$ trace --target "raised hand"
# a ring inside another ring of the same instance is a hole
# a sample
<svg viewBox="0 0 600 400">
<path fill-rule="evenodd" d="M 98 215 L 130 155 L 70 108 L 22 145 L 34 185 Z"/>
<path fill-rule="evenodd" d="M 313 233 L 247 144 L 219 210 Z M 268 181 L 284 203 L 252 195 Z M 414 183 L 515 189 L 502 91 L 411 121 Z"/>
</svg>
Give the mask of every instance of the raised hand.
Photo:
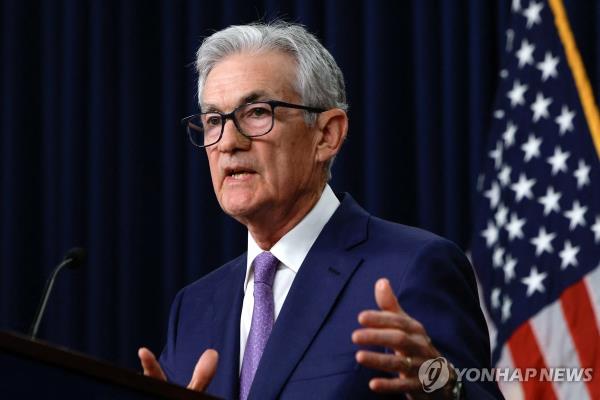
<svg viewBox="0 0 600 400">
<path fill-rule="evenodd" d="M 366 367 L 383 371 L 396 373 L 394 377 L 380 377 L 371 379 L 369 386 L 374 392 L 389 393 L 407 393 L 414 399 L 423 398 L 451 398 L 452 388 L 456 380 L 455 372 L 451 369 L 449 382 L 443 389 L 430 394 L 424 392 L 418 377 L 419 366 L 426 360 L 439 357 L 440 353 L 432 344 L 422 324 L 408 315 L 400 306 L 388 280 L 383 278 L 377 281 L 375 285 L 375 300 L 380 310 L 369 310 L 361 312 L 358 317 L 358 321 L 364 327 L 353 332 L 352 340 L 355 344 L 369 346 L 380 346 L 390 350 L 386 353 L 363 350 L 359 350 L 356 354 L 356 361 Z"/>
<path fill-rule="evenodd" d="M 196 391 L 203 391 L 207 388 L 215 374 L 218 362 L 218 353 L 214 350 L 208 349 L 200 357 L 194 369 L 191 380 L 187 387 L 188 389 Z M 154 355 L 151 351 L 146 348 L 140 348 L 138 351 L 138 356 L 141 362 L 144 375 L 160 380 L 167 381 L 166 377 Z"/>
</svg>

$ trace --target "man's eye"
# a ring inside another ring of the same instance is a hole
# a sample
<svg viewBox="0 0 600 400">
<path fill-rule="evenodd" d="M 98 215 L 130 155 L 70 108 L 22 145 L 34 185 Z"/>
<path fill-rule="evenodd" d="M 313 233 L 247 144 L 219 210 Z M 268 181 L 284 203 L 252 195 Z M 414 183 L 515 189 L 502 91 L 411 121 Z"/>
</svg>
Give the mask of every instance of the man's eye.
<svg viewBox="0 0 600 400">
<path fill-rule="evenodd" d="M 246 114 L 247 117 L 252 118 L 259 118 L 263 117 L 270 116 L 270 111 L 268 108 L 262 107 L 252 107 Z"/>
<path fill-rule="evenodd" d="M 206 126 L 214 126 L 221 125 L 221 117 L 219 116 L 207 116 L 206 120 L 205 121 Z"/>
</svg>

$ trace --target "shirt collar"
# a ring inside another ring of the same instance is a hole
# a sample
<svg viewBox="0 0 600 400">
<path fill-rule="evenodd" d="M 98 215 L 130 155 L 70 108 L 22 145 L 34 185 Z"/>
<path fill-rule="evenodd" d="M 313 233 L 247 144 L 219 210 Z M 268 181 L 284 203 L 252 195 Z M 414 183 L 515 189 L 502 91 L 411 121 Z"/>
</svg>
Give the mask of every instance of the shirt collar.
<svg viewBox="0 0 600 400">
<path fill-rule="evenodd" d="M 313 244 L 326 224 L 339 206 L 340 202 L 335 195 L 329 185 L 326 185 L 319 200 L 304 218 L 293 228 L 282 237 L 269 251 L 285 266 L 289 268 L 296 274 Z M 248 233 L 247 265 L 244 289 L 247 285 L 252 263 L 256 256 L 263 251 L 254 240 L 249 231 Z"/>
</svg>

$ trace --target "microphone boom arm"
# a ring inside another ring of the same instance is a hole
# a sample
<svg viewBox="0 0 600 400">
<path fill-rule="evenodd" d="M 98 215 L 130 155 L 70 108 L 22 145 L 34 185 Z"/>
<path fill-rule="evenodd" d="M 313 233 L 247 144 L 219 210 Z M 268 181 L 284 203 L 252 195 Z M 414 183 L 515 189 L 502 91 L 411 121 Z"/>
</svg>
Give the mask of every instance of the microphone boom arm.
<svg viewBox="0 0 600 400">
<path fill-rule="evenodd" d="M 66 266 L 74 261 L 76 259 L 74 257 L 70 257 L 63 260 L 53 271 L 51 275 L 48 279 L 45 285 L 42 298 L 38 306 L 33 322 L 29 331 L 29 335 L 31 339 L 35 339 L 37 335 L 42 318 L 50 295 L 56 278 L 59 272 Z"/>
</svg>

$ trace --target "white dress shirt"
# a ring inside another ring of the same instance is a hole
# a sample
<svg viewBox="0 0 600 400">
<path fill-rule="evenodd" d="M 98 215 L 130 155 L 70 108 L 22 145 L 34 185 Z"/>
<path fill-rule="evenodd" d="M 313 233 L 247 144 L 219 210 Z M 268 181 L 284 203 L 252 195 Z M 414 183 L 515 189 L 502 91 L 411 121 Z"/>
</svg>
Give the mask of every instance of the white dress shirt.
<svg viewBox="0 0 600 400">
<path fill-rule="evenodd" d="M 273 285 L 274 305 L 274 316 L 276 320 L 286 298 L 295 277 L 310 249 L 324 227 L 340 204 L 329 185 L 326 185 L 319 200 L 309 213 L 292 229 L 281 238 L 269 251 L 280 261 L 275 276 Z M 254 274 L 252 263 L 256 256 L 264 251 L 256 243 L 250 233 L 248 234 L 247 264 L 244 295 L 240 321 L 240 352 L 239 365 L 240 371 L 242 363 L 247 340 L 251 325 L 254 302 Z"/>
</svg>

